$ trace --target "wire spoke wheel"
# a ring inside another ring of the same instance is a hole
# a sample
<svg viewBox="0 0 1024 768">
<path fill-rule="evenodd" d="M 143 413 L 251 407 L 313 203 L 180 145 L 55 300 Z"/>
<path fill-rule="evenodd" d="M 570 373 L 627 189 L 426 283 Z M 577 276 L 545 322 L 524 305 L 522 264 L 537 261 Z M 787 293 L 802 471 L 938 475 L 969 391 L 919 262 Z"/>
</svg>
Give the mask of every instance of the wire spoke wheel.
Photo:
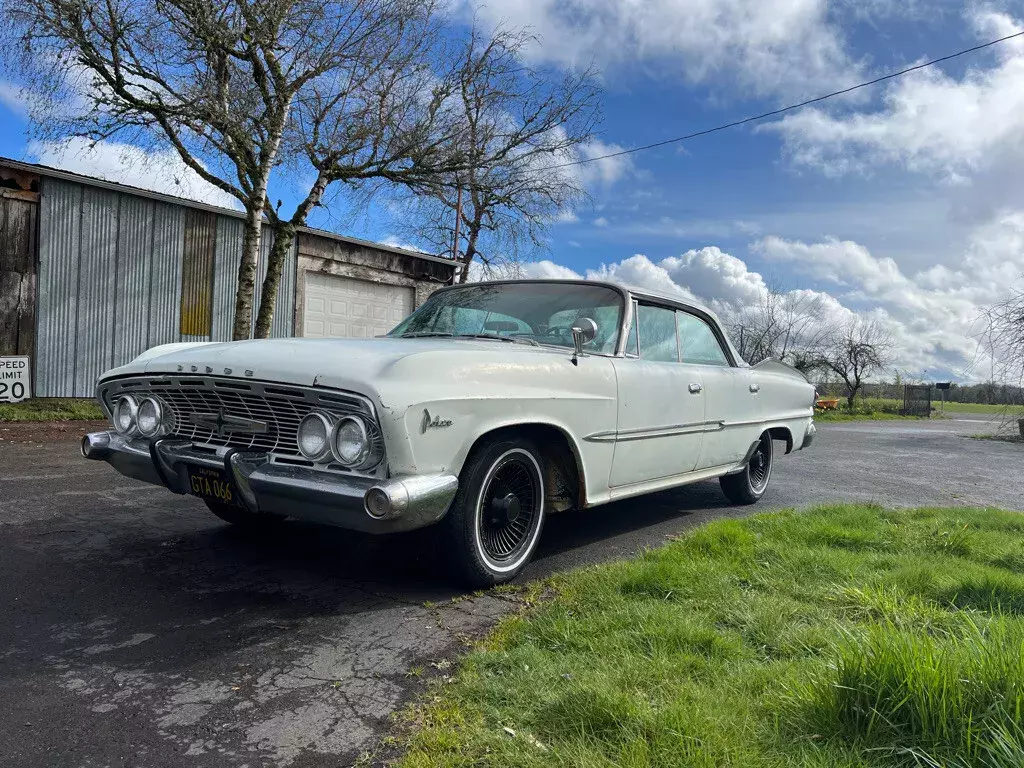
<svg viewBox="0 0 1024 768">
<path fill-rule="evenodd" d="M 760 439 L 758 447 L 750 458 L 747 469 L 751 488 L 754 492 L 760 494 L 766 489 L 770 477 L 772 466 L 772 440 L 769 434 L 765 433 Z"/>
<path fill-rule="evenodd" d="M 483 555 L 496 566 L 517 560 L 530 545 L 540 520 L 543 497 L 542 482 L 536 462 L 526 451 L 513 450 L 505 453 L 493 464 L 483 483 L 477 514 L 478 533 Z"/>
</svg>

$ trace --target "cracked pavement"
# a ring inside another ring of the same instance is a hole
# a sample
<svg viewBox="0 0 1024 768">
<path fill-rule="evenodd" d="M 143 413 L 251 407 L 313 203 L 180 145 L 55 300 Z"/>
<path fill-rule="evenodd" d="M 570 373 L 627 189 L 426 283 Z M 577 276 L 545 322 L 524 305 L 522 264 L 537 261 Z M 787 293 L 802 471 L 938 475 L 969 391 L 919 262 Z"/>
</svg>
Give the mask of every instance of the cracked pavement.
<svg viewBox="0 0 1024 768">
<path fill-rule="evenodd" d="M 451 602 L 456 593 L 439 574 L 434 554 L 421 534 L 375 537 L 293 522 L 269 538 L 233 530 L 209 514 L 200 502 L 125 479 L 107 465 L 81 460 L 74 438 L 41 443 L 0 441 L 0 765 L 35 766 L 337 766 L 350 764 L 391 730 L 391 714 L 424 689 L 419 670 L 445 669 L 464 647 L 515 606 L 513 599 L 493 594 Z M 995 421 L 965 420 L 824 424 L 812 449 L 779 460 L 766 498 L 754 508 L 729 508 L 714 482 L 550 519 L 527 580 L 570 567 L 627 556 L 698 523 L 765 509 L 846 500 L 893 504 L 991 505 L 1020 509 L 1024 503 L 1021 445 L 966 439 L 967 435 L 993 430 Z"/>
</svg>

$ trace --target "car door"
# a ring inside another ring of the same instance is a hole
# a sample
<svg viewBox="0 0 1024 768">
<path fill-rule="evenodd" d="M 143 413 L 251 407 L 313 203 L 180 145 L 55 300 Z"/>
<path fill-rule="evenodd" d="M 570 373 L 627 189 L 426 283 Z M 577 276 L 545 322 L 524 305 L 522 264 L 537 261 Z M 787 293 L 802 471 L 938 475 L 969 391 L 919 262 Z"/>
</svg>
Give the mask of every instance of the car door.
<svg viewBox="0 0 1024 768">
<path fill-rule="evenodd" d="M 719 339 L 708 322 L 694 314 L 679 310 L 676 316 L 682 366 L 700 373 L 704 386 L 705 419 L 707 426 L 696 468 L 703 469 L 737 463 L 744 457 L 750 445 L 761 433 L 756 399 L 758 390 L 750 369 L 733 365 Z"/>
<path fill-rule="evenodd" d="M 618 391 L 618 420 L 609 486 L 614 487 L 631 485 L 690 472 L 695 468 L 700 452 L 704 415 L 703 383 L 700 372 L 692 366 L 680 366 L 674 309 L 640 303 L 635 305 L 634 318 L 625 358 L 614 358 Z"/>
</svg>

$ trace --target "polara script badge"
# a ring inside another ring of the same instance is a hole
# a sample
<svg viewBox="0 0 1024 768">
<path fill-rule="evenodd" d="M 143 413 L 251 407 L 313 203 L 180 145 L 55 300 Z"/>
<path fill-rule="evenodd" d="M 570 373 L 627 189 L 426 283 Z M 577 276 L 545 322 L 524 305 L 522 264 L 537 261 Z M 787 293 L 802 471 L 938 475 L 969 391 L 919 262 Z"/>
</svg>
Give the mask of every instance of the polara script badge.
<svg viewBox="0 0 1024 768">
<path fill-rule="evenodd" d="M 421 421 L 421 433 L 425 433 L 428 429 L 445 428 L 452 426 L 452 421 L 447 419 L 442 419 L 438 416 L 431 417 L 431 415 L 427 409 L 424 409 Z"/>
</svg>

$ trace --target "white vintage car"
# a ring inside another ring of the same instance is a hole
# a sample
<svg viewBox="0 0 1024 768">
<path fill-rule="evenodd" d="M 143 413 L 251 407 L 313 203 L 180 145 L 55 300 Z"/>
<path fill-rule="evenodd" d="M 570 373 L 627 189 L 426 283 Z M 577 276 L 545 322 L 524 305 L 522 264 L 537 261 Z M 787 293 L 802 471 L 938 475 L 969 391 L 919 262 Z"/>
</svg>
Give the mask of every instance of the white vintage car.
<svg viewBox="0 0 1024 768">
<path fill-rule="evenodd" d="M 270 525 L 290 516 L 368 532 L 395 532 L 437 525 L 461 577 L 476 587 L 512 579 L 531 558 L 548 514 L 589 507 L 716 477 L 728 499 L 740 504 L 756 503 L 769 485 L 777 441 L 789 452 L 812 442 L 814 389 L 800 373 L 777 362 L 748 367 L 738 356 L 712 312 L 674 297 L 593 281 L 504 281 L 442 288 L 386 337 L 371 339 L 292 339 L 164 345 L 102 375 L 96 393 L 114 428 L 85 436 L 81 450 L 87 458 L 104 460 L 127 476 L 200 497 L 219 518 L 240 525 Z"/>
</svg>

